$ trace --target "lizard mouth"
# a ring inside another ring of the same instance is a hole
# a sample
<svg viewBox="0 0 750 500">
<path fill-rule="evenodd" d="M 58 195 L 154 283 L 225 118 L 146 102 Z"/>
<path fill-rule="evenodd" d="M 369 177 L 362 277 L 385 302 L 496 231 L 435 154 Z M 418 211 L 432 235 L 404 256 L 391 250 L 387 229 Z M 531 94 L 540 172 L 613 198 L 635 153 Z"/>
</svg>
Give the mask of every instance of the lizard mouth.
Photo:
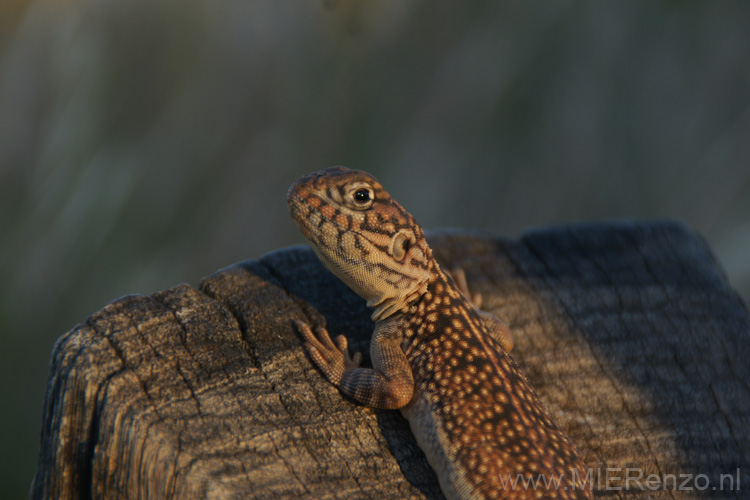
<svg viewBox="0 0 750 500">
<path fill-rule="evenodd" d="M 289 189 L 287 196 L 287 202 L 291 217 L 295 222 L 303 235 L 307 240 L 312 236 L 312 229 L 309 217 L 312 210 L 308 203 L 300 196 L 296 184 Z"/>
</svg>

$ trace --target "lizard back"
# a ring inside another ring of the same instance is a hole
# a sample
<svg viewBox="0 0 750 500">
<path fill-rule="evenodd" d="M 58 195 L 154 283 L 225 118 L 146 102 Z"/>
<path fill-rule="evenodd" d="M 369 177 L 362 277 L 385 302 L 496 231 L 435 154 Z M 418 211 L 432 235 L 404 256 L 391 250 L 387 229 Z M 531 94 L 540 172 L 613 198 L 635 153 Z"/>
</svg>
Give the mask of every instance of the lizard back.
<svg viewBox="0 0 750 500">
<path fill-rule="evenodd" d="M 552 420 L 523 373 L 497 340 L 489 335 L 474 309 L 456 288 L 450 277 L 439 271 L 405 326 L 404 350 L 411 366 L 415 383 L 414 398 L 402 410 L 440 480 L 441 487 L 449 498 L 562 498 L 590 498 L 582 483 L 584 468 L 570 440 Z"/>
</svg>

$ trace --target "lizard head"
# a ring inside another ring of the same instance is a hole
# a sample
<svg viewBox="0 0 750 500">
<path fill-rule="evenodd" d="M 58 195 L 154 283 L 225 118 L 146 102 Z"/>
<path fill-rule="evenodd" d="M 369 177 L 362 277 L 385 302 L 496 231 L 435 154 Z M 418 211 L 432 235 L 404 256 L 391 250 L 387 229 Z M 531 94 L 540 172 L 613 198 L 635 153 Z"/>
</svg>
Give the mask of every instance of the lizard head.
<svg viewBox="0 0 750 500">
<path fill-rule="evenodd" d="M 291 216 L 324 265 L 357 293 L 368 301 L 368 305 L 375 308 L 372 319 L 382 319 L 407 308 L 410 303 L 424 293 L 434 265 L 430 249 L 426 242 L 423 231 L 414 218 L 397 203 L 374 177 L 366 172 L 334 167 L 306 175 L 291 186 L 287 195 Z"/>
</svg>

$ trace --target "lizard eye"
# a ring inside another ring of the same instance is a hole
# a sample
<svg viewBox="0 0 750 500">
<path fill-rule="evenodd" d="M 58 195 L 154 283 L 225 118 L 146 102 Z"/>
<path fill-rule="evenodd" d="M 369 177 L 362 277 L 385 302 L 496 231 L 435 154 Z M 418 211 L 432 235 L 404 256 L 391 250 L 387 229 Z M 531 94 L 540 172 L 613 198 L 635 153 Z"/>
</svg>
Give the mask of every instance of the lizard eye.
<svg viewBox="0 0 750 500">
<path fill-rule="evenodd" d="M 359 182 L 348 186 L 344 197 L 350 207 L 356 210 L 365 210 L 371 207 L 375 198 L 374 192 L 371 186 L 365 183 Z"/>
<path fill-rule="evenodd" d="M 361 188 L 354 192 L 354 200 L 359 203 L 365 203 L 370 200 L 370 193 L 367 189 Z"/>
</svg>

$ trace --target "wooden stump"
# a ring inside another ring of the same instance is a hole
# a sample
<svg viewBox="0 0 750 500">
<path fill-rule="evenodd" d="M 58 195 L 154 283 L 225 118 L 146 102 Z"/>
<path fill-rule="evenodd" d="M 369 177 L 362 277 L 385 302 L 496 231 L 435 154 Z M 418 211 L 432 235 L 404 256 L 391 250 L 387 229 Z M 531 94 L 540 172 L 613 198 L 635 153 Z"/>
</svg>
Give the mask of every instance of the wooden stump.
<svg viewBox="0 0 750 500">
<path fill-rule="evenodd" d="M 308 247 L 294 247 L 231 266 L 204 279 L 198 290 L 184 284 L 149 296 L 129 296 L 116 300 L 58 339 L 52 355 L 41 437 L 38 470 L 32 486 L 32 498 L 217 498 L 430 498 L 442 498 L 435 477 L 399 412 L 368 409 L 343 398 L 311 363 L 291 322 L 296 318 L 327 325 L 332 334 L 348 334 L 352 349 L 367 352 L 372 323 L 363 301 L 325 270 Z M 555 227 L 529 232 L 518 241 L 465 232 L 439 232 L 429 238 L 439 261 L 448 267 L 463 266 L 472 290 L 482 292 L 485 308 L 510 324 L 517 344 L 512 353 L 561 427 L 572 437 L 590 470 L 598 498 L 742 498 L 750 487 L 750 323 L 747 312 L 702 240 L 680 223 L 639 222 Z"/>
</svg>

